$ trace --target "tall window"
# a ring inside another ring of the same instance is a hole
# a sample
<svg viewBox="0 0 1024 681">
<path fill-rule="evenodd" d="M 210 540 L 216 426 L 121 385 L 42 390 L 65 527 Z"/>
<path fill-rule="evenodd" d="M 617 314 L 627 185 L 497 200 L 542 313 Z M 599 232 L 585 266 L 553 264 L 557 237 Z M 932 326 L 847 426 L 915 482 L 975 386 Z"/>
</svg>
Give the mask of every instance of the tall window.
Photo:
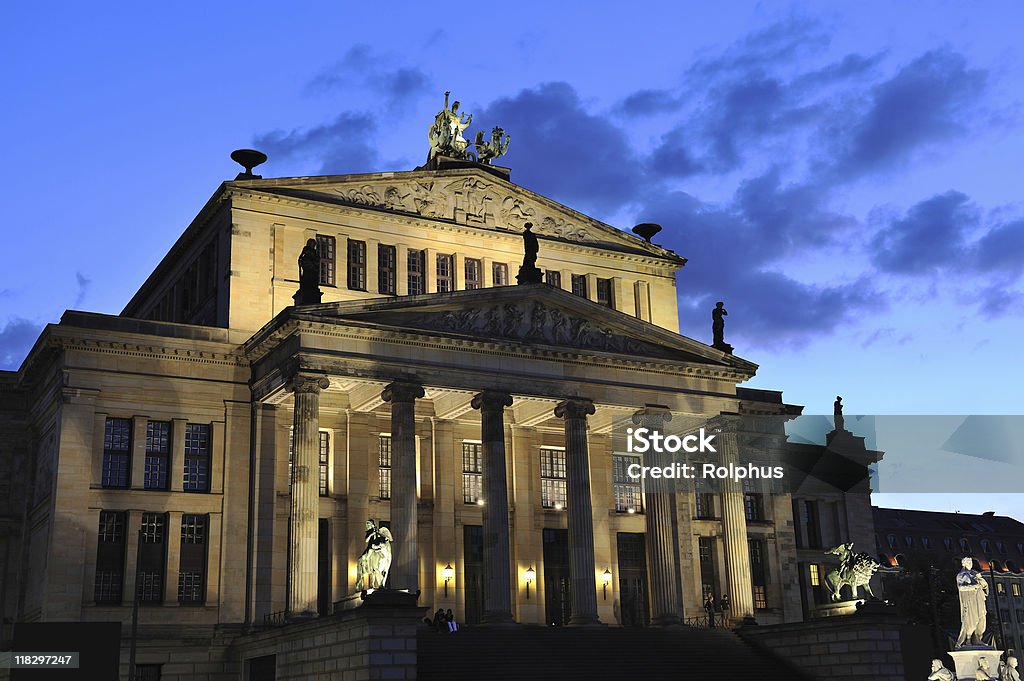
<svg viewBox="0 0 1024 681">
<path fill-rule="evenodd" d="M 557 288 L 561 288 L 561 272 L 556 270 L 547 270 L 545 273 L 545 282 L 550 285 Z"/>
<path fill-rule="evenodd" d="M 540 448 L 541 476 L 541 485 L 542 507 L 559 510 L 565 508 L 567 499 L 566 486 L 566 453 L 564 449 L 548 448 Z"/>
<path fill-rule="evenodd" d="M 572 287 L 572 292 L 573 294 L 581 297 L 588 298 L 588 288 L 586 275 L 579 275 L 573 274 L 571 283 Z"/>
<path fill-rule="evenodd" d="M 317 244 L 320 257 L 320 284 L 331 286 L 335 286 L 336 244 L 335 236 L 317 235 Z"/>
<path fill-rule="evenodd" d="M 503 263 L 492 263 L 492 270 L 493 286 L 505 286 L 509 284 L 508 264 Z"/>
<path fill-rule="evenodd" d="M 202 605 L 205 597 L 205 581 L 207 532 L 208 520 L 206 515 L 183 514 L 181 528 L 178 591 L 178 603 L 193 605 Z"/>
<path fill-rule="evenodd" d="M 378 293 L 394 295 L 396 293 L 397 267 L 396 247 L 392 245 L 384 245 L 382 244 L 378 246 Z"/>
<path fill-rule="evenodd" d="M 613 490 L 615 501 L 615 508 L 617 512 L 631 513 L 642 512 L 642 491 L 640 479 L 630 477 L 627 472 L 630 465 L 635 464 L 640 464 L 640 457 L 623 455 L 613 455 L 612 459 L 613 467 Z"/>
<path fill-rule="evenodd" d="M 408 295 L 418 295 L 425 292 L 425 272 L 426 268 L 425 257 L 425 251 L 421 250 L 408 249 Z"/>
<path fill-rule="evenodd" d="M 698 537 L 698 554 L 702 588 L 702 597 L 704 601 L 715 596 L 716 589 L 715 584 L 714 553 L 714 537 Z"/>
<path fill-rule="evenodd" d="M 144 512 L 142 516 L 142 526 L 141 543 L 139 549 L 138 582 L 136 586 L 140 602 L 147 603 L 160 603 L 163 599 L 163 589 L 166 549 L 166 517 L 164 513 Z"/>
<path fill-rule="evenodd" d="M 748 539 L 751 576 L 755 609 L 763 610 L 767 608 L 766 583 L 767 583 L 765 566 L 766 562 L 764 541 L 760 539 Z"/>
<path fill-rule="evenodd" d="M 207 424 L 187 424 L 185 434 L 184 470 L 183 491 L 209 492 L 210 447 L 211 435 L 211 426 Z"/>
<path fill-rule="evenodd" d="M 366 243 L 363 241 L 348 239 L 348 289 L 365 291 L 367 287 L 366 282 Z"/>
<path fill-rule="evenodd" d="M 126 514 L 122 512 L 101 511 L 99 518 L 98 540 L 94 597 L 96 603 L 120 603 L 122 599 L 123 568 L 124 564 Z"/>
<path fill-rule="evenodd" d="M 148 421 L 146 437 L 146 454 L 144 474 L 144 488 L 149 489 L 164 490 L 168 489 L 169 449 L 170 439 L 170 422 Z"/>
<path fill-rule="evenodd" d="M 610 307 L 610 308 L 614 308 L 613 288 L 611 279 L 598 278 L 596 282 L 597 303 Z"/>
<path fill-rule="evenodd" d="M 132 440 L 132 421 L 128 419 L 107 417 L 105 424 L 103 461 L 102 466 L 102 487 L 123 488 L 128 487 L 130 479 L 130 456 Z"/>
<path fill-rule="evenodd" d="M 815 603 L 820 604 L 823 600 L 821 580 L 821 572 L 818 564 L 808 564 L 809 572 L 809 581 Z"/>
<path fill-rule="evenodd" d="M 330 433 L 325 431 L 319 431 L 319 496 L 328 496 L 329 492 L 329 464 L 330 442 Z"/>
<path fill-rule="evenodd" d="M 816 502 L 807 500 L 803 500 L 800 504 L 801 510 L 801 521 L 806 529 L 808 541 L 808 548 L 822 548 L 822 544 Z"/>
<path fill-rule="evenodd" d="M 709 491 L 706 484 L 702 478 L 697 478 L 694 485 L 695 491 L 695 517 L 698 519 L 713 519 L 715 511 L 714 506 L 714 493 Z"/>
<path fill-rule="evenodd" d="M 448 254 L 437 254 L 436 259 L 436 267 L 437 293 L 449 292 L 454 290 L 454 255 Z"/>
<path fill-rule="evenodd" d="M 390 435 L 381 435 L 379 438 L 379 498 L 383 500 L 391 498 L 391 474 L 392 452 L 392 441 Z"/>
<path fill-rule="evenodd" d="M 463 442 L 463 480 L 464 502 L 468 504 L 476 504 L 482 499 L 482 443 Z"/>
<path fill-rule="evenodd" d="M 755 481 L 749 478 L 745 478 L 743 482 L 745 515 L 748 521 L 764 521 L 763 496 L 757 489 Z"/>
<path fill-rule="evenodd" d="M 466 290 L 479 289 L 483 287 L 483 269 L 481 259 L 465 258 L 465 286 Z"/>
</svg>

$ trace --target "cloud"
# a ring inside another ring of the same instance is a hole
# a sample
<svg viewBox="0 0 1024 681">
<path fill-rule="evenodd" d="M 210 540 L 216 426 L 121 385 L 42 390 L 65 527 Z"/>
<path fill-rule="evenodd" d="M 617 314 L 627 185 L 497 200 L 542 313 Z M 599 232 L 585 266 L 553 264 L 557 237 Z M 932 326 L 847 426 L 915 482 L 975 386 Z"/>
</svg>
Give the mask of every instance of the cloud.
<svg viewBox="0 0 1024 681">
<path fill-rule="evenodd" d="M 42 325 L 20 317 L 12 317 L 7 320 L 5 327 L 0 331 L 0 369 L 7 370 L 17 370 L 22 363 L 38 337 L 42 329 Z"/>
<path fill-rule="evenodd" d="M 384 67 L 394 63 L 394 59 L 376 52 L 368 44 L 358 44 L 349 49 L 342 59 L 310 80 L 305 89 L 312 93 L 331 93 L 339 91 L 348 95 L 353 88 L 358 88 L 383 98 L 385 108 L 395 110 L 430 90 L 431 80 L 425 72 L 416 66 Z"/>
<path fill-rule="evenodd" d="M 977 270 L 984 272 L 1002 273 L 1010 276 L 1017 277 L 1024 273 L 1024 219 L 1018 219 L 993 228 L 978 241 L 974 254 L 973 265 Z"/>
<path fill-rule="evenodd" d="M 72 306 L 74 308 L 78 308 L 84 300 L 88 292 L 92 282 L 89 278 L 85 277 L 80 271 L 75 274 L 78 287 L 78 292 Z"/>
<path fill-rule="evenodd" d="M 287 160 L 312 160 L 320 163 L 318 173 L 323 174 L 373 172 L 377 170 L 378 154 L 373 143 L 377 130 L 374 119 L 367 114 L 345 112 L 336 117 L 331 123 L 306 129 L 294 129 L 289 132 L 278 130 L 258 135 L 255 139 L 255 146 L 264 150 L 271 158 Z"/>
<path fill-rule="evenodd" d="M 966 230 L 975 226 L 979 217 L 977 211 L 971 204 L 967 196 L 957 191 L 949 191 L 918 203 L 908 210 L 905 217 L 894 221 L 876 234 L 872 242 L 874 264 L 882 271 L 901 274 L 921 274 L 935 271 L 962 259 L 965 248 L 964 237 Z"/>
<path fill-rule="evenodd" d="M 512 139 L 509 152 L 500 162 L 513 168 L 515 183 L 536 189 L 553 198 L 571 205 L 600 212 L 613 211 L 636 199 L 645 185 L 643 166 L 627 139 L 624 131 L 609 118 L 588 111 L 572 86 L 563 82 L 554 82 L 523 90 L 512 96 L 498 99 L 474 115 L 474 123 L 485 130 L 497 124 L 510 131 Z"/>
<path fill-rule="evenodd" d="M 616 113 L 627 116 L 647 116 L 675 111 L 679 109 L 681 105 L 679 98 L 667 90 L 661 89 L 643 89 L 629 95 L 616 105 Z"/>
</svg>

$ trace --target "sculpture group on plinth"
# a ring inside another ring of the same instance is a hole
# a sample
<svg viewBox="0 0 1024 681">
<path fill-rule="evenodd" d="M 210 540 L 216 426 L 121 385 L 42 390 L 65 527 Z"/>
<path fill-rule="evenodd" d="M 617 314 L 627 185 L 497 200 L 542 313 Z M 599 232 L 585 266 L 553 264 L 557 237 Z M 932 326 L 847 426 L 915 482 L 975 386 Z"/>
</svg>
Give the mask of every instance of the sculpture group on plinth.
<svg viewBox="0 0 1024 681">
<path fill-rule="evenodd" d="M 366 520 L 365 547 L 357 562 L 356 591 L 384 588 L 392 561 L 392 535 L 387 527 L 380 527 L 371 519 Z"/>
<path fill-rule="evenodd" d="M 854 553 L 853 546 L 852 542 L 838 545 L 824 553 L 838 556 L 840 561 L 839 567 L 827 573 L 826 580 L 831 592 L 831 601 L 840 601 L 843 586 L 849 585 L 852 590 L 852 597 L 856 600 L 858 587 L 863 587 L 866 592 L 871 599 L 876 599 L 870 585 L 870 580 L 881 566 L 878 561 L 865 553 Z"/>
<path fill-rule="evenodd" d="M 961 626 L 959 634 L 949 654 L 954 661 L 956 672 L 947 678 L 982 680 L 998 678 L 1005 679 L 1019 678 L 1016 674 L 1016 660 L 1011 657 L 1004 663 L 999 661 L 1003 652 L 993 645 L 984 643 L 987 624 L 986 602 L 989 590 L 989 585 L 980 571 L 973 569 L 974 561 L 969 555 L 961 560 L 962 567 L 955 579 L 959 597 Z M 934 670 L 929 679 L 947 679 L 942 674 L 944 667 Z M 994 672 L 996 667 L 999 671 L 998 676 Z"/>
<path fill-rule="evenodd" d="M 473 145 L 462 135 L 472 123 L 473 115 L 459 112 L 460 102 L 455 100 L 449 108 L 449 92 L 445 92 L 444 108 L 436 114 L 435 119 L 428 131 L 428 139 L 430 146 L 428 154 L 428 162 L 439 156 L 443 156 L 459 160 L 477 161 L 489 166 L 492 160 L 505 154 L 509 148 L 510 137 L 506 135 L 504 129 L 496 126 L 491 130 L 491 140 L 485 141 L 485 132 L 479 130 Z M 475 147 L 476 152 L 470 151 L 470 146 Z"/>
</svg>

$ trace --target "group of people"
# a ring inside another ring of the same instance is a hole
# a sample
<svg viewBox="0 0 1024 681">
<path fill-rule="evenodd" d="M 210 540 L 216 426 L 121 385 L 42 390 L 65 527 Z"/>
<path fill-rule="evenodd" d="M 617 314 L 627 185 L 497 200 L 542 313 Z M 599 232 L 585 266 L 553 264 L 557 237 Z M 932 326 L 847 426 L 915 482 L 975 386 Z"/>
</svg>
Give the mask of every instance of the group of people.
<svg viewBox="0 0 1024 681">
<path fill-rule="evenodd" d="M 721 620 L 723 624 L 727 622 L 728 618 L 728 614 L 731 604 L 728 594 L 724 594 L 717 603 L 712 595 L 708 595 L 704 603 L 704 608 L 707 614 L 708 620 L 708 626 L 713 629 L 716 625 L 716 614 L 721 613 Z"/>
<path fill-rule="evenodd" d="M 428 625 L 433 627 L 438 631 L 443 632 L 454 633 L 458 631 L 458 625 L 455 620 L 453 612 L 450 608 L 446 610 L 439 608 L 434 615 L 433 620 L 424 617 L 424 622 Z"/>
</svg>

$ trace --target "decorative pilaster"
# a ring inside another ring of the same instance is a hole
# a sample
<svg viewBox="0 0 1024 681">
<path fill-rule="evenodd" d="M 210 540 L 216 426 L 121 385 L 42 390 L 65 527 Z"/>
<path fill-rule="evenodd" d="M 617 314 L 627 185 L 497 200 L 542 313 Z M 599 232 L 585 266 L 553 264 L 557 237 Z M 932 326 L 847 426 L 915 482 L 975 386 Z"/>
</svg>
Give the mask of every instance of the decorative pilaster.
<svg viewBox="0 0 1024 681">
<path fill-rule="evenodd" d="M 722 522 L 729 592 L 731 604 L 730 617 L 737 620 L 754 614 L 746 520 L 742 484 L 730 476 L 723 480 L 722 501 L 723 505 Z M 727 467 L 734 463 L 738 469 L 739 452 L 736 433 L 732 428 L 726 427 L 716 436 L 721 455 L 721 465 Z"/>
<path fill-rule="evenodd" d="M 567 468 L 568 504 L 568 536 L 570 559 L 572 614 L 568 623 L 573 626 L 600 624 L 597 613 L 594 537 L 587 432 L 587 416 L 595 413 L 593 402 L 587 399 L 571 399 L 559 403 L 553 412 L 557 418 L 564 418 Z"/>
<path fill-rule="evenodd" d="M 386 576 L 386 587 L 393 589 L 403 589 L 416 594 L 419 590 L 417 529 L 418 523 L 416 473 L 415 400 L 424 396 L 425 392 L 421 385 L 409 383 L 395 382 L 388 385 L 381 394 L 381 400 L 391 403 L 392 471 L 391 510 L 391 530 L 393 537 L 393 556 L 390 574 Z"/>
<path fill-rule="evenodd" d="M 513 622 L 511 607 L 509 524 L 504 422 L 504 408 L 512 405 L 512 397 L 506 393 L 486 391 L 475 396 L 471 403 L 472 408 L 481 410 L 481 435 L 483 455 L 483 469 L 485 501 L 483 516 L 484 530 L 484 552 L 485 594 L 483 620 L 484 624 L 503 624 Z"/>
<path fill-rule="evenodd" d="M 290 524 L 289 584 L 287 608 L 289 616 L 317 616 L 318 566 L 318 519 L 319 423 L 318 419 L 320 391 L 329 386 L 329 380 L 322 376 L 299 374 L 294 377 L 287 387 L 294 395 L 292 445 L 293 459 L 292 464 Z"/>
<path fill-rule="evenodd" d="M 655 625 L 673 625 L 682 623 L 682 604 L 680 596 L 678 572 L 679 557 L 676 510 L 675 485 L 672 479 L 652 477 L 647 481 L 645 517 L 646 533 L 645 540 L 651 587 L 651 622 Z M 648 406 L 633 414 L 633 423 L 652 431 L 662 432 L 665 421 L 671 421 L 671 413 L 666 407 Z M 662 468 L 671 465 L 671 454 L 653 449 L 645 455 L 645 465 Z"/>
</svg>

